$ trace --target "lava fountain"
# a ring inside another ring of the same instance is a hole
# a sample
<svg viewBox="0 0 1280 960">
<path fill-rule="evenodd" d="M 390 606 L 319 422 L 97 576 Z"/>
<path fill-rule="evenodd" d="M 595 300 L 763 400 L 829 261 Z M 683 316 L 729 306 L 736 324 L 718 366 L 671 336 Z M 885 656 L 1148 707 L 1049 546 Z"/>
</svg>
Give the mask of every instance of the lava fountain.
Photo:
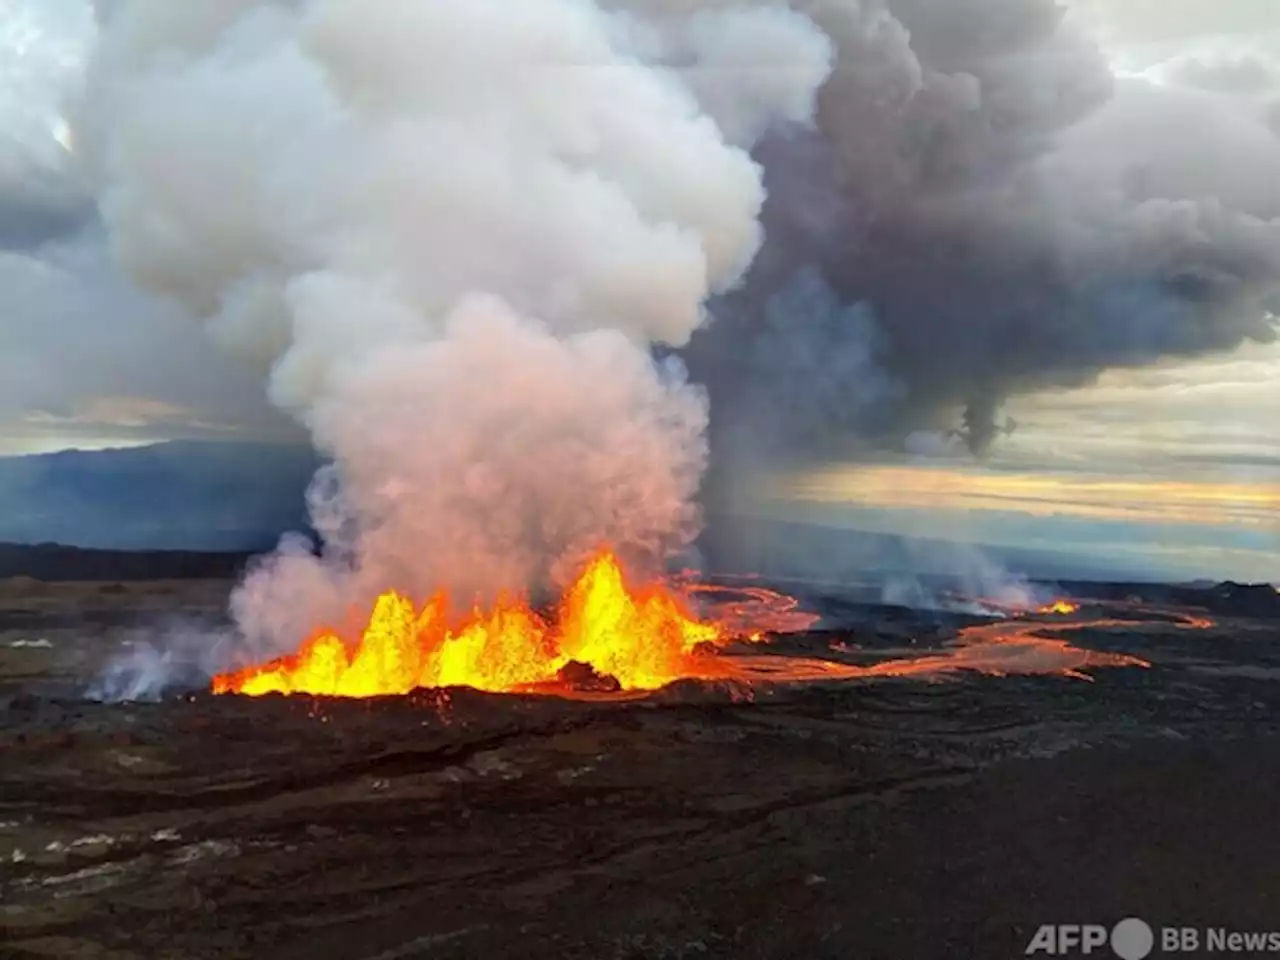
<svg viewBox="0 0 1280 960">
<path fill-rule="evenodd" d="M 415 689 L 463 686 L 494 693 L 646 693 L 682 679 L 730 681 L 749 685 L 907 677 L 934 678 L 965 671 L 995 675 L 1048 674 L 1087 679 L 1086 669 L 1101 667 L 1145 667 L 1150 664 L 1130 655 L 1090 651 L 1038 633 L 1133 627 L 1131 621 L 1070 619 L 1053 624 L 1017 619 L 968 627 L 937 652 L 858 663 L 780 653 L 751 654 L 722 650 L 738 641 L 758 642 L 771 635 L 809 630 L 819 618 L 800 609 L 795 599 L 760 586 L 732 587 L 695 583 L 691 576 L 639 586 L 629 580 L 614 552 L 599 551 L 564 595 L 552 616 L 544 616 L 522 595 L 501 597 L 491 608 L 454 616 L 447 596 L 440 595 L 420 605 L 393 591 L 378 597 L 362 635 L 351 641 L 328 629 L 315 632 L 293 655 L 213 677 L 213 693 L 261 696 L 274 693 L 357 698 L 405 694 Z M 1069 617 L 1079 606 L 1061 599 L 1033 612 Z M 1192 630 L 1211 627 L 1211 620 L 1179 615 L 1178 625 Z M 699 617 L 691 604 L 697 596 L 712 615 Z"/>
<path fill-rule="evenodd" d="M 539 614 L 523 596 L 500 598 L 492 608 L 452 619 L 448 597 L 439 595 L 420 607 L 399 593 L 388 592 L 378 597 L 363 635 L 352 645 L 329 629 L 316 632 L 294 655 L 213 678 L 213 692 L 259 696 L 272 693 L 360 697 L 403 694 L 419 687 L 467 686 L 490 692 L 513 692 L 562 683 L 565 670 L 576 664 L 580 673 L 587 667 L 599 678 L 612 678 L 622 690 L 651 691 L 683 677 L 711 679 L 724 673 L 708 650 L 736 638 L 728 627 L 699 620 L 681 595 L 661 584 L 638 587 L 629 583 L 615 554 L 604 550 L 594 558 L 564 596 L 552 621 Z"/>
</svg>

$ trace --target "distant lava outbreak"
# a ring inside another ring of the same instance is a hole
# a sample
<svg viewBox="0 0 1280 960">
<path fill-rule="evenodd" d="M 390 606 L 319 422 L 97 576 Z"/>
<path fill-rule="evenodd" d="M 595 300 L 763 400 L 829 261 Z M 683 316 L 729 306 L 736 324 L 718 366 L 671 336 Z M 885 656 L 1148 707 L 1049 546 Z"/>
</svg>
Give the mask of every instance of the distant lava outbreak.
<svg viewBox="0 0 1280 960">
<path fill-rule="evenodd" d="M 1063 599 L 1058 599 L 1051 603 L 1041 607 L 1036 612 L 1041 614 L 1068 615 L 1076 613 L 1079 609 L 1079 605 Z"/>
<path fill-rule="evenodd" d="M 727 649 L 737 641 L 762 642 L 769 634 L 807 631 L 819 617 L 799 609 L 798 600 L 762 587 L 728 587 L 687 582 L 681 588 L 661 583 L 638 587 L 629 582 L 613 552 L 599 553 L 565 594 L 553 619 L 542 616 L 523 598 L 501 598 L 493 608 L 452 619 L 447 598 L 438 596 L 421 607 L 391 591 L 378 598 L 362 636 L 353 644 L 329 630 L 318 631 L 291 656 L 213 677 L 213 693 L 258 696 L 270 694 L 363 697 L 405 694 L 418 687 L 465 686 L 496 693 L 645 693 L 682 679 L 770 684 L 917 676 L 934 677 L 966 670 L 994 675 L 1050 674 L 1087 679 L 1086 669 L 1102 667 L 1147 667 L 1147 662 L 1130 655 L 1087 650 L 1038 634 L 1133 625 L 1133 621 L 1084 619 L 1052 623 L 1014 619 L 969 627 L 938 652 L 865 663 Z M 710 618 L 698 618 L 689 598 L 700 594 L 716 612 Z M 1079 607 L 1061 600 L 1037 611 L 1067 617 Z M 1187 616 L 1179 622 L 1184 629 L 1212 627 L 1211 620 Z"/>
<path fill-rule="evenodd" d="M 951 601 L 950 609 L 986 616 L 1011 617 L 1024 617 L 1029 615 L 1052 616 L 1068 616 L 1078 613 L 1081 609 L 1079 604 L 1065 598 L 1057 598 L 1050 602 L 1039 606 L 1015 603 L 984 597 L 972 598 L 959 594 L 946 594 L 947 598 Z"/>
</svg>

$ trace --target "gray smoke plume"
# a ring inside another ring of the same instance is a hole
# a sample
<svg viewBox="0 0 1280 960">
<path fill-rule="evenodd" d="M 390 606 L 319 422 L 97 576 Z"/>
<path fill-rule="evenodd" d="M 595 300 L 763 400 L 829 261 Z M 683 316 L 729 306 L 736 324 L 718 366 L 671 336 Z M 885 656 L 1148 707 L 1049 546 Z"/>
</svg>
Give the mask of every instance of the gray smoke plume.
<svg viewBox="0 0 1280 960">
<path fill-rule="evenodd" d="M 1089 37 L 1051 0 L 791 0 L 829 34 L 836 46 L 836 65 L 820 93 L 816 130 L 772 133 L 756 149 L 767 170 L 766 243 L 747 285 L 712 305 L 716 321 L 696 334 L 688 355 L 693 375 L 710 386 L 721 459 L 741 462 L 745 448 L 810 457 L 856 454 L 868 445 L 897 446 L 908 432 L 959 430 L 973 450 L 983 452 L 1002 432 L 1001 404 L 1011 393 L 1090 383 L 1102 370 L 1233 349 L 1245 341 L 1272 341 L 1280 308 L 1280 146 L 1269 64 L 1253 61 L 1171 64 L 1176 83 L 1116 77 Z M 827 311 L 794 310 L 783 350 L 755 350 L 750 345 L 779 342 L 772 298 L 816 269 L 832 293 Z M 870 356 L 874 369 L 847 360 Z M 795 416 L 760 415 L 781 408 Z"/>
</svg>

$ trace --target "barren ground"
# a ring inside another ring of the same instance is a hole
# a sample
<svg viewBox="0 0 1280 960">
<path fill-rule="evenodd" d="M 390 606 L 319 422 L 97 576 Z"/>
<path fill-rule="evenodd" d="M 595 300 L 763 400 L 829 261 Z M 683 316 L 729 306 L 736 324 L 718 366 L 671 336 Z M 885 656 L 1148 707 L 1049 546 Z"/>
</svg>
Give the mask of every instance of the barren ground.
<svg viewBox="0 0 1280 960">
<path fill-rule="evenodd" d="M 1280 618 L 1214 615 L 1214 628 L 1191 632 L 1156 622 L 1072 634 L 1073 644 L 1143 656 L 1153 668 L 1095 670 L 1093 683 L 1059 676 L 876 680 L 741 692 L 687 684 L 630 704 L 499 697 L 455 690 L 366 703 L 180 695 L 160 704 L 105 705 L 80 696 L 106 659 L 174 615 L 214 619 L 225 606 L 225 582 L 90 585 L 0 584 L 0 955 L 29 958 L 239 958 L 401 960 L 424 958 L 1018 958 L 1039 923 L 1109 923 L 1134 914 L 1156 925 L 1211 925 L 1253 930 L 1280 928 L 1280 755 L 1277 736 Z M 881 648 L 937 645 L 957 627 L 844 603 L 823 631 L 779 640 L 779 649 L 873 661 Z"/>
</svg>

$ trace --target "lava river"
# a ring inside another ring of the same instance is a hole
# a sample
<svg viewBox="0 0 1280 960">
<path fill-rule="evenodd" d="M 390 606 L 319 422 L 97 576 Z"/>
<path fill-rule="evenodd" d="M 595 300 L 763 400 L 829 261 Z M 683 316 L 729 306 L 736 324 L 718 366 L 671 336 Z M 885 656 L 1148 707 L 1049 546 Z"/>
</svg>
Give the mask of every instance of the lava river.
<svg viewBox="0 0 1280 960">
<path fill-rule="evenodd" d="M 464 686 L 492 692 L 639 694 L 685 679 L 777 684 L 881 677 L 936 676 L 965 670 L 994 674 L 1056 674 L 1081 678 L 1090 667 L 1147 667 L 1138 657 L 1087 650 L 1042 634 L 1121 625 L 1112 620 L 1001 621 L 967 628 L 939 651 L 886 658 L 868 653 L 860 664 L 838 659 L 743 651 L 742 641 L 761 642 L 771 635 L 806 630 L 819 618 L 800 610 L 796 600 L 761 587 L 731 588 L 687 584 L 682 590 L 663 584 L 630 584 L 615 556 L 606 550 L 595 557 L 564 595 L 553 617 L 544 617 L 523 598 L 503 598 L 490 609 L 453 616 L 447 597 L 437 597 L 420 606 L 392 591 L 378 598 L 363 634 L 353 643 L 331 630 L 319 630 L 292 655 L 213 677 L 213 693 L 258 696 L 274 693 L 358 697 L 404 694 L 416 688 Z M 1069 616 L 1078 609 L 1064 601 L 1036 612 Z M 692 598 L 701 595 L 712 616 L 698 617 Z M 832 649 L 848 654 L 852 649 L 837 642 Z M 1209 623 L 1189 620 L 1184 626 L 1201 628 Z"/>
</svg>

